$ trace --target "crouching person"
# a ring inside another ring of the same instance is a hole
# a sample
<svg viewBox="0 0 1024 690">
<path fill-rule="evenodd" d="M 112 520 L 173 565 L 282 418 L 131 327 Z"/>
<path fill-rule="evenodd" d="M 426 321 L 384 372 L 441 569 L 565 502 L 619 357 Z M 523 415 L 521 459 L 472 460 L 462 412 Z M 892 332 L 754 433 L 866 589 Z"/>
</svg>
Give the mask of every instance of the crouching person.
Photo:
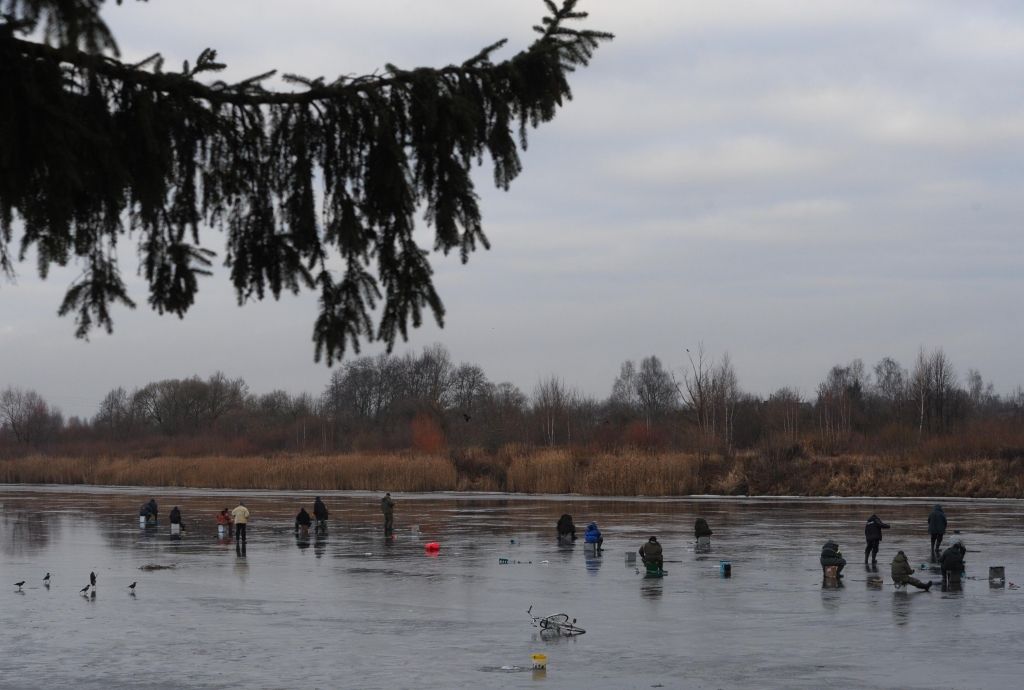
<svg viewBox="0 0 1024 690">
<path fill-rule="evenodd" d="M 837 543 L 829 539 L 823 546 L 820 558 L 820 562 L 823 572 L 823 576 L 828 576 L 828 569 L 835 566 L 835 574 L 836 578 L 842 578 L 842 571 L 846 564 L 846 560 L 842 556 Z"/>
<path fill-rule="evenodd" d="M 911 585 L 919 589 L 928 591 L 933 583 L 930 581 L 925 583 L 911 576 L 915 571 L 910 565 L 906 556 L 901 549 L 896 555 L 891 564 L 891 576 L 894 583 L 899 586 Z"/>
</svg>

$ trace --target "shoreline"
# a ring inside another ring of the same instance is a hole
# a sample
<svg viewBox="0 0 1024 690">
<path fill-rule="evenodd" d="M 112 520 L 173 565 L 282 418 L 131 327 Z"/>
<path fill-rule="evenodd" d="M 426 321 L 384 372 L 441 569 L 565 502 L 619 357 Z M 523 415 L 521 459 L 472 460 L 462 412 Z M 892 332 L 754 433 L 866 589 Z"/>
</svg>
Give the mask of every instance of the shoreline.
<svg viewBox="0 0 1024 690">
<path fill-rule="evenodd" d="M 508 454 L 459 453 L 426 455 L 413 453 L 245 456 L 153 457 L 110 457 L 90 458 L 38 455 L 0 461 L 0 484 L 21 485 L 190 488 L 212 491 L 308 491 L 432 493 L 453 492 L 505 496 L 575 496 L 592 498 L 704 499 L 739 498 L 871 498 L 922 499 L 963 498 L 1024 499 L 1024 461 L 984 458 L 935 461 L 864 456 L 804 457 L 784 461 L 752 455 L 729 458 L 676 453 L 607 452 L 590 454 L 556 448 Z"/>
</svg>

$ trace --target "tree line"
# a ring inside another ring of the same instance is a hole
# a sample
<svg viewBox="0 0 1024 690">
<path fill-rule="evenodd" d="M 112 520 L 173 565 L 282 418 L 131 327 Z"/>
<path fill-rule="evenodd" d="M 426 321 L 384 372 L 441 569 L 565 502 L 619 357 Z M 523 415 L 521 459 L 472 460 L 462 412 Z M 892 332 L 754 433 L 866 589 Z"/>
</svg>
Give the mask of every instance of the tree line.
<svg viewBox="0 0 1024 690">
<path fill-rule="evenodd" d="M 672 370 L 657 355 L 623 362 L 605 400 L 584 394 L 555 375 L 543 378 L 528 393 L 509 382 L 493 382 L 476 363 L 456 363 L 442 345 L 432 345 L 417 353 L 355 357 L 334 370 L 320 393 L 252 392 L 242 378 L 231 378 L 219 372 L 209 376 L 155 381 L 129 391 L 119 386 L 103 396 L 92 419 L 68 418 L 36 392 L 8 386 L 0 391 L 0 452 L 9 457 L 39 451 L 70 454 L 234 454 L 413 450 L 434 453 L 479 447 L 493 453 L 504 447 L 642 448 L 729 456 L 751 450 L 782 458 L 805 454 L 906 453 L 923 444 L 940 445 L 960 454 L 1023 454 L 1024 388 L 1002 397 L 976 368 L 960 377 L 942 349 L 920 351 L 909 369 L 887 356 L 870 368 L 860 359 L 831 367 L 811 395 L 786 386 L 764 397 L 743 391 L 729 355 L 712 356 L 701 346 L 686 351 L 683 364 Z"/>
</svg>

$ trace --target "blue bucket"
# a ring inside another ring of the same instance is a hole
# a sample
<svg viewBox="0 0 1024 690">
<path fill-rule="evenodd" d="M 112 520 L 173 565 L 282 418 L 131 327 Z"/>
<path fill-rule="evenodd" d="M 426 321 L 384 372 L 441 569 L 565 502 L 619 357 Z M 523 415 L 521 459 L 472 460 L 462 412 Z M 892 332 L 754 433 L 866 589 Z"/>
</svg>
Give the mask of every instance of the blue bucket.
<svg viewBox="0 0 1024 690">
<path fill-rule="evenodd" d="M 722 578 L 727 578 L 731 577 L 731 562 L 727 560 L 720 560 L 719 562 L 720 574 Z"/>
</svg>

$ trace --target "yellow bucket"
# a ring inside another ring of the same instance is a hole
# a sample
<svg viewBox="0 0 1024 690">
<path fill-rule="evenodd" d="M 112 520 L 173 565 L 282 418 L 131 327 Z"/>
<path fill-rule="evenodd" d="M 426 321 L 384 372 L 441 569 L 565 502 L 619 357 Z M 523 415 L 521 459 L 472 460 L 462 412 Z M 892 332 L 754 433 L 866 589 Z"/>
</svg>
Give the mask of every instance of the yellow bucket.
<svg viewBox="0 0 1024 690">
<path fill-rule="evenodd" d="M 531 656 L 533 669 L 546 669 L 547 658 L 546 654 L 536 653 Z"/>
</svg>

